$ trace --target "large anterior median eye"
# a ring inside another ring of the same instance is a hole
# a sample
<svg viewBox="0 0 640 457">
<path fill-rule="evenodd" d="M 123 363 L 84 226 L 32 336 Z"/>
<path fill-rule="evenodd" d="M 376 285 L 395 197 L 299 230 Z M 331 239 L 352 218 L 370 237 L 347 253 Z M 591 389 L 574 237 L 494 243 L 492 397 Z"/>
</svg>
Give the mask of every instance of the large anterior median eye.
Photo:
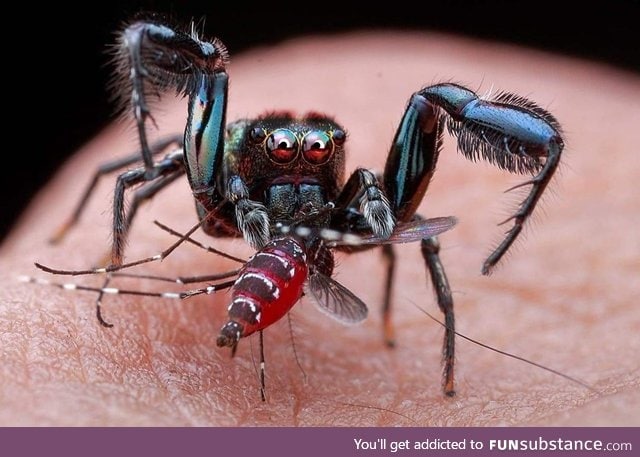
<svg viewBox="0 0 640 457">
<path fill-rule="evenodd" d="M 326 132 L 320 131 L 311 131 L 305 135 L 302 144 L 302 151 L 304 160 L 313 165 L 320 165 L 326 163 L 330 158 L 334 149 L 334 144 L 332 139 Z"/>
<path fill-rule="evenodd" d="M 291 131 L 287 129 L 278 129 L 271 133 L 266 140 L 265 145 L 265 150 L 271 160 L 277 163 L 282 164 L 288 163 L 294 160 L 298 153 L 298 141 L 296 135 Z"/>
</svg>

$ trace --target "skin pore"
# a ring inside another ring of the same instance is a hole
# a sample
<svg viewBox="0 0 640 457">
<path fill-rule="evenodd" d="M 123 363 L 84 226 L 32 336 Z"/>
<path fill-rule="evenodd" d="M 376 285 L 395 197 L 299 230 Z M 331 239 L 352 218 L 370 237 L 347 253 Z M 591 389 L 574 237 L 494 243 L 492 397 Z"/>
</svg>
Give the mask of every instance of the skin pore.
<svg viewBox="0 0 640 457">
<path fill-rule="evenodd" d="M 331 114 L 348 129 L 347 173 L 359 165 L 381 171 L 394 132 L 410 94 L 425 85 L 449 79 L 483 93 L 503 89 L 529 97 L 556 115 L 565 130 L 566 144 L 560 170 L 523 236 L 490 278 L 480 275 L 481 263 L 507 227 L 496 227 L 526 194 L 502 192 L 527 177 L 510 175 L 483 163 L 473 164 L 455 152 L 455 139 L 447 135 L 435 177 L 419 212 L 427 217 L 455 215 L 460 224 L 440 237 L 442 257 L 454 294 L 458 332 L 581 379 L 594 391 L 457 338 L 456 397 L 446 399 L 441 390 L 441 349 L 443 329 L 419 311 L 417 305 L 440 317 L 417 245 L 399 246 L 394 298 L 395 350 L 383 347 L 380 312 L 385 268 L 379 251 L 338 257 L 335 278 L 369 304 L 370 316 L 362 325 L 346 327 L 326 317 L 304 300 L 293 308 L 290 322 L 284 319 L 265 331 L 267 402 L 260 402 L 257 335 L 242 341 L 235 358 L 214 343 L 226 316 L 227 293 L 176 301 L 126 296 L 107 296 L 103 301 L 104 318 L 115 326 L 105 329 L 96 321 L 93 294 L 17 282 L 18 274 L 100 286 L 104 277 L 50 277 L 32 267 L 35 261 L 59 268 L 86 268 L 98 263 L 109 248 L 110 210 L 114 177 L 104 179 L 79 223 L 61 244 L 51 247 L 46 241 L 68 216 L 97 165 L 130 152 L 136 147 L 134 129 L 115 123 L 85 147 L 34 200 L 0 250 L 0 347 L 0 425 L 210 425 L 343 426 L 640 425 L 639 331 L 640 205 L 637 197 L 640 168 L 635 148 L 640 142 L 640 79 L 636 76 L 591 63 L 506 46 L 432 34 L 367 34 L 298 40 L 232 57 L 229 72 L 231 81 L 228 120 L 257 115 L 269 109 L 317 110 Z M 167 189 L 139 210 L 126 251 L 127 261 L 153 255 L 175 241 L 151 222 L 157 219 L 182 233 L 197 221 L 186 178 Z M 235 268 L 234 263 L 184 245 L 162 262 L 135 271 L 171 276 L 205 274 Z M 169 101 L 155 109 L 159 135 L 181 130 L 186 112 L 184 101 Z M 215 240 L 197 231 L 198 240 L 246 259 L 252 252 L 242 240 Z M 179 290 L 175 284 L 119 278 L 111 285 L 136 290 Z"/>
</svg>

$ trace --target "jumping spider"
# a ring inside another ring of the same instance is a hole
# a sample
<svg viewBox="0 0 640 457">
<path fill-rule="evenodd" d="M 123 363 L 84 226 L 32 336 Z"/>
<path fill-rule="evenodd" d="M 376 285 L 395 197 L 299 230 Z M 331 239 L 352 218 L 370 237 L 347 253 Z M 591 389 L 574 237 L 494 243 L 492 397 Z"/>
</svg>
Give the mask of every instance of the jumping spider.
<svg viewBox="0 0 640 457">
<path fill-rule="evenodd" d="M 141 152 L 100 167 L 69 222 L 58 233 L 59 240 L 77 220 L 99 176 L 143 160 L 143 165 L 120 174 L 115 185 L 111 266 L 91 271 L 110 272 L 123 268 L 123 251 L 129 230 L 140 203 L 151 198 L 183 174 L 187 174 L 203 231 L 214 237 L 242 237 L 259 252 L 237 274 L 239 279 L 224 284 L 234 288 L 228 322 L 223 328 L 217 345 L 235 348 L 240 338 L 266 327 L 284 315 L 299 299 L 305 286 L 323 309 L 341 320 L 359 321 L 366 316 L 366 305 L 332 278 L 334 248 L 361 250 L 382 245 L 388 268 L 383 307 L 384 337 L 389 346 L 394 342 L 390 319 L 392 278 L 396 264 L 391 244 L 408 234 L 404 241 L 421 240 L 421 252 L 445 320 L 444 355 L 444 393 L 454 395 L 454 314 L 451 290 L 439 254 L 440 247 L 435 235 L 453 226 L 453 219 L 425 220 L 416 213 L 434 173 L 445 128 L 457 139 L 458 150 L 470 160 L 482 159 L 512 173 L 530 174 L 534 177 L 519 186 L 531 186 L 527 196 L 510 219 L 514 224 L 483 264 L 482 273 L 488 275 L 518 237 L 557 168 L 564 144 L 559 124 L 552 115 L 524 97 L 504 92 L 487 101 L 461 85 L 450 83 L 435 84 L 420 89 L 411 96 L 390 148 L 383 174 L 379 175 L 360 167 L 345 179 L 345 156 L 346 136 L 344 127 L 325 114 L 311 113 L 298 117 L 283 111 L 227 124 L 228 52 L 220 40 L 204 41 L 195 32 L 185 33 L 156 22 L 134 21 L 119 34 L 117 61 L 119 78 L 136 120 Z M 171 87 L 189 98 L 185 133 L 150 145 L 146 137 L 150 115 L 148 97 Z M 352 248 L 329 239 L 337 233 L 375 240 Z M 125 191 L 141 184 L 126 211 Z M 156 157 L 172 145 L 174 150 L 157 161 Z M 283 235 L 282 226 L 297 228 Z"/>
</svg>

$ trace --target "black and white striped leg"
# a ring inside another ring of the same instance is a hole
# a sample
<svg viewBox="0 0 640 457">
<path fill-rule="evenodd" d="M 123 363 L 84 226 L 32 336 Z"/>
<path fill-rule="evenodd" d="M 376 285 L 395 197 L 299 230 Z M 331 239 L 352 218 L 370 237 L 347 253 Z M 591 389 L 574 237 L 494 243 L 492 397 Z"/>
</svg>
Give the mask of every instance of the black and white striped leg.
<svg viewBox="0 0 640 457">
<path fill-rule="evenodd" d="M 389 237 L 392 233 L 395 227 L 396 221 L 390 204 L 375 174 L 366 169 L 358 168 L 352 174 L 343 188 L 335 203 L 336 208 L 358 208 L 374 234 L 384 237 Z"/>
<path fill-rule="evenodd" d="M 104 295 L 103 290 L 108 288 L 111 279 L 111 275 L 107 274 L 101 290 L 98 294 L 95 304 L 96 312 L 96 317 L 100 325 L 107 328 L 112 328 L 113 324 L 110 323 L 103 318 L 102 309 L 101 304 L 102 306 L 102 299 Z"/>
<path fill-rule="evenodd" d="M 259 330 L 259 340 L 260 362 L 260 391 L 261 399 L 264 403 L 266 400 L 266 392 L 265 369 L 265 364 L 264 345 L 264 341 L 263 330 Z"/>
<path fill-rule="evenodd" d="M 269 218 L 266 207 L 262 204 L 256 201 L 250 200 L 248 189 L 242 178 L 236 175 L 230 178 L 228 184 L 226 197 L 231 203 L 235 205 L 235 211 L 238 228 L 247 242 L 249 244 L 256 249 L 260 249 L 269 241 L 270 233 L 270 225 Z"/>
<path fill-rule="evenodd" d="M 247 261 L 244 260 L 213 248 L 206 246 L 190 237 L 190 235 L 200 227 L 201 221 L 184 234 L 175 231 L 156 221 L 156 224 L 164 230 L 179 238 L 175 243 L 163 251 L 155 255 L 123 264 L 117 265 L 112 264 L 106 267 L 95 268 L 80 270 L 69 270 L 52 268 L 37 262 L 35 264 L 36 267 L 50 274 L 71 276 L 90 275 L 109 273 L 115 273 L 136 266 L 162 260 L 165 258 L 183 242 L 188 242 L 214 254 L 224 257 L 242 264 Z M 149 279 L 156 279 L 159 277 L 154 276 L 125 273 L 117 273 L 121 276 L 147 277 Z M 217 275 L 208 275 L 211 277 L 217 277 L 222 278 L 232 276 L 228 272 Z M 184 277 L 185 281 L 179 281 L 169 280 L 173 282 L 186 283 L 189 277 Z M 189 282 L 199 282 L 197 280 Z M 203 278 L 199 276 L 195 278 Z"/>
<path fill-rule="evenodd" d="M 40 278 L 36 278 L 28 276 L 20 276 L 19 281 L 55 287 L 66 290 L 91 292 L 106 295 L 129 295 L 170 299 L 185 299 L 196 295 L 211 294 L 221 290 L 228 289 L 234 285 L 235 279 L 212 284 L 200 288 L 183 291 L 166 291 L 162 292 L 146 291 L 131 289 L 124 289 L 113 287 L 102 287 L 87 286 L 82 284 L 70 283 L 62 283 Z M 202 282 L 211 276 L 203 276 L 198 278 L 194 277 L 193 282 Z M 178 278 L 172 282 L 181 283 L 181 280 Z"/>
</svg>

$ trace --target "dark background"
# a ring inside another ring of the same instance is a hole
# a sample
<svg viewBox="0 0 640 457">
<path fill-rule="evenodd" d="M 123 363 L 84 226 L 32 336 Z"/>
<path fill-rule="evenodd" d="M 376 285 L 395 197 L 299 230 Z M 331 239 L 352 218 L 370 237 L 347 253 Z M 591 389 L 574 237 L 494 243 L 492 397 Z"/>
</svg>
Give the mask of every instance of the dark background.
<svg viewBox="0 0 640 457">
<path fill-rule="evenodd" d="M 167 13 L 183 23 L 206 16 L 205 35 L 221 37 L 233 55 L 255 44 L 271 44 L 295 36 L 311 33 L 329 33 L 361 28 L 395 28 L 421 30 L 434 30 L 515 43 L 603 62 L 640 73 L 640 1 L 608 1 L 597 6 L 584 6 L 560 12 L 559 7 L 569 8 L 564 2 L 434 1 L 411 2 L 422 5 L 420 9 L 398 2 L 383 2 L 385 6 L 347 7 L 346 2 L 338 3 L 311 1 L 287 5 L 280 2 L 263 2 L 256 4 L 235 0 L 175 1 L 114 1 L 73 6 L 57 2 L 43 8 L 24 3 L 25 12 L 4 14 L 6 28 L 18 27 L 3 44 L 3 74 L 13 80 L 5 88 L 10 113 L 15 119 L 6 133 L 5 162 L 11 154 L 19 167 L 5 165 L 4 179 L 0 179 L 3 203 L 0 207 L 0 240 L 5 235 L 36 191 L 44 185 L 65 159 L 109 122 L 114 109 L 105 87 L 109 77 L 105 45 L 113 42 L 113 33 L 125 19 L 142 10 Z M 83 182 L 89 176 L 78 176 Z"/>
</svg>

